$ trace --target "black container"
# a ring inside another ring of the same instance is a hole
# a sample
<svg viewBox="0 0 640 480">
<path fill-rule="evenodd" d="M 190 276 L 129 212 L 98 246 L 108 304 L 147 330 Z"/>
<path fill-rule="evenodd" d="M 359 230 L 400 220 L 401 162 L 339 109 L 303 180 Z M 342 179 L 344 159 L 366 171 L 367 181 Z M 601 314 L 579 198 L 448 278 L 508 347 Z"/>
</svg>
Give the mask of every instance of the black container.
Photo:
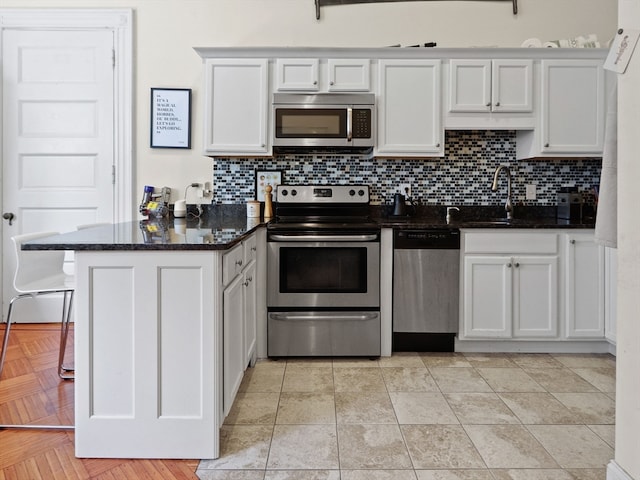
<svg viewBox="0 0 640 480">
<path fill-rule="evenodd" d="M 574 221 L 581 221 L 582 217 L 583 199 L 581 193 L 577 192 L 577 188 L 573 191 L 561 191 L 563 190 L 569 190 L 564 188 L 559 192 L 557 194 L 557 218 L 560 219 Z"/>
</svg>

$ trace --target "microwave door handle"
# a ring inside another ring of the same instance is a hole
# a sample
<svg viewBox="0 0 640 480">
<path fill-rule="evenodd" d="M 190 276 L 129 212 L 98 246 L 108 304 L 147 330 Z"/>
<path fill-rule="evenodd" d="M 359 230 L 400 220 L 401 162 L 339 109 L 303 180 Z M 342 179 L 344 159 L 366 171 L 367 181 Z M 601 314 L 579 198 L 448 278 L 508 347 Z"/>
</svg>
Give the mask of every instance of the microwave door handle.
<svg viewBox="0 0 640 480">
<path fill-rule="evenodd" d="M 353 110 L 350 106 L 348 109 L 347 107 L 347 141 L 350 142 L 352 141 L 352 122 Z"/>
</svg>

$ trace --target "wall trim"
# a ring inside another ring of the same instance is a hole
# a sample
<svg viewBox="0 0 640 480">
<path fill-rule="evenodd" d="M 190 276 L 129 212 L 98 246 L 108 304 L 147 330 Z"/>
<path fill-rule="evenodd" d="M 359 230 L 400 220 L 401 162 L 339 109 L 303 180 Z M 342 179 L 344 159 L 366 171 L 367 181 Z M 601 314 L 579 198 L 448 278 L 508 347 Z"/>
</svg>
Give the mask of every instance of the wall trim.
<svg viewBox="0 0 640 480">
<path fill-rule="evenodd" d="M 606 480 L 635 480 L 631 476 L 624 471 L 616 462 L 615 460 L 611 460 L 607 466 Z"/>
<path fill-rule="evenodd" d="M 1 31 L 5 29 L 41 29 L 46 28 L 63 30 L 86 29 L 110 29 L 114 35 L 115 64 L 114 69 L 114 152 L 115 174 L 114 207 L 114 223 L 133 220 L 133 140 L 132 136 L 133 100 L 133 9 L 66 9 L 62 8 L 42 9 L 24 9 L 0 9 L 0 43 L 2 38 Z"/>
</svg>

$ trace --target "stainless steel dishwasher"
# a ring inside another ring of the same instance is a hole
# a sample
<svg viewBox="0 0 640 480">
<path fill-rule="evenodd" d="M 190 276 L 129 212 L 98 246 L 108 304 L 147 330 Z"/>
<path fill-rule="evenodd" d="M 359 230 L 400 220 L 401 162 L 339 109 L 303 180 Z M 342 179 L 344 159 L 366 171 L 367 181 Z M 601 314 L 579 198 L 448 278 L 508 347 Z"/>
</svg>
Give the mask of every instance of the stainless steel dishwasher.
<svg viewBox="0 0 640 480">
<path fill-rule="evenodd" d="M 460 231 L 453 229 L 396 229 L 394 233 L 393 288 L 393 351 L 453 351 L 455 335 L 458 331 L 460 243 Z"/>
</svg>

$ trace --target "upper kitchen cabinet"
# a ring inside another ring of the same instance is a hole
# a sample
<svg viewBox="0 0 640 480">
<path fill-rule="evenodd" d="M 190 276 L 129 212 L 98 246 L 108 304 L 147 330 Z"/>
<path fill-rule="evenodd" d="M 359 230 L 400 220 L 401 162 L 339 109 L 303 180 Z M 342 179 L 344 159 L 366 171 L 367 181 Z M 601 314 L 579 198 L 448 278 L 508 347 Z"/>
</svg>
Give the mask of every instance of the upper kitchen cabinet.
<svg viewBox="0 0 640 480">
<path fill-rule="evenodd" d="M 428 59 L 392 59 L 379 61 L 378 132 L 376 154 L 380 156 L 425 157 L 444 156 L 444 130 L 441 118 L 441 61 Z"/>
<path fill-rule="evenodd" d="M 449 63 L 447 111 L 445 118 L 445 127 L 462 129 L 481 128 L 504 129 L 533 128 L 535 124 L 533 110 L 533 60 L 518 60 L 503 59 L 497 60 L 469 59 L 452 59 Z"/>
<path fill-rule="evenodd" d="M 233 156 L 245 155 L 250 156 L 270 155 L 270 149 L 268 140 L 269 84 L 268 59 L 252 59 L 246 58 L 236 59 L 224 58 L 220 59 L 210 58 L 205 60 L 205 105 L 204 128 L 204 147 L 206 155 Z"/>
<path fill-rule="evenodd" d="M 343 91 L 347 92 L 370 91 L 371 87 L 370 74 L 371 59 L 335 59 L 321 60 L 317 58 L 302 59 L 298 58 L 280 58 L 275 61 L 276 79 L 276 90 L 283 91 L 318 92 L 320 91 L 339 92 Z"/>
<path fill-rule="evenodd" d="M 537 127 L 533 132 L 518 132 L 517 145 L 517 158 L 546 157 L 602 157 L 604 139 L 605 107 L 605 73 L 602 60 L 575 60 L 554 59 L 540 61 L 540 94 L 539 117 Z"/>
<path fill-rule="evenodd" d="M 319 59 L 315 58 L 304 59 L 294 58 L 288 58 L 286 59 L 277 59 L 275 64 L 276 70 L 276 87 L 278 91 L 310 91 L 314 92 L 319 90 Z"/>
</svg>

